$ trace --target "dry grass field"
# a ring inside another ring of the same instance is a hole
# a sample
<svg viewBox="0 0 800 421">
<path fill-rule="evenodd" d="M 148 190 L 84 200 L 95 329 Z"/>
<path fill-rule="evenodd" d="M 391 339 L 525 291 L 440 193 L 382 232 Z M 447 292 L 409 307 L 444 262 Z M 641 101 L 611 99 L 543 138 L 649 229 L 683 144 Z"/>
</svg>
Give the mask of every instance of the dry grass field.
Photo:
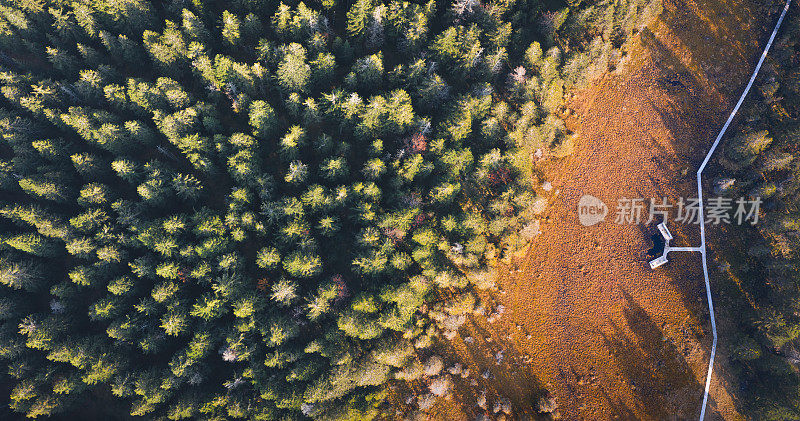
<svg viewBox="0 0 800 421">
<path fill-rule="evenodd" d="M 516 410 L 511 418 L 530 419 L 535 417 L 535 397 L 544 387 L 554 395 L 560 419 L 579 420 L 630 419 L 694 419 L 699 414 L 711 340 L 699 254 L 673 253 L 669 265 L 652 272 L 646 262 L 651 239 L 645 226 L 613 223 L 618 198 L 668 197 L 673 204 L 680 197 L 696 197 L 694 173 L 739 94 L 762 48 L 777 8 L 774 3 L 739 0 L 664 0 L 664 12 L 628 42 L 629 59 L 621 67 L 598 78 L 567 103 L 573 112 L 566 122 L 577 135 L 574 153 L 567 158 L 543 161 L 537 169 L 555 188 L 539 192 L 550 201 L 540 235 L 526 252 L 501 267 L 500 291 L 492 298 L 507 309 L 496 322 L 475 321 L 453 342 L 461 360 L 480 372 L 491 372 L 478 388 L 486 387 L 490 399 L 507 395 Z M 708 419 L 739 419 L 722 345 L 715 368 Z M 469 419 L 485 411 L 475 406 L 475 392 L 463 391 L 437 407 L 433 419 Z M 584 193 L 601 198 L 610 207 L 610 215 L 598 225 L 586 228 L 578 222 L 576 204 Z M 670 225 L 680 244 L 696 245 L 700 242 L 696 226 Z M 495 355 L 502 349 L 504 360 L 498 364 Z"/>
</svg>

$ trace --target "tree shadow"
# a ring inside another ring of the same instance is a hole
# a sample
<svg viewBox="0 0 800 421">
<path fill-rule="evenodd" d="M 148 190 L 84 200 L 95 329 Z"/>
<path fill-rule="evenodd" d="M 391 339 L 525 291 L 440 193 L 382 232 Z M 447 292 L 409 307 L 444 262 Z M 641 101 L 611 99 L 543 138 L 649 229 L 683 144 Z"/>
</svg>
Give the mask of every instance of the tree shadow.
<svg viewBox="0 0 800 421">
<path fill-rule="evenodd" d="M 606 402 L 608 402 L 611 409 L 611 414 L 610 418 L 617 420 L 638 420 L 640 419 L 630 407 L 620 400 L 610 395 L 605 388 L 601 388 L 599 392 Z"/>
<path fill-rule="evenodd" d="M 715 100 L 725 102 L 734 98 L 749 75 L 745 72 L 732 71 L 732 66 L 739 66 L 743 70 L 751 67 L 754 51 L 765 44 L 766 39 L 769 35 L 763 24 L 773 20 L 776 2 L 756 2 L 745 0 L 664 0 L 662 18 L 667 22 L 681 23 L 672 29 L 679 42 L 690 52 L 702 52 L 713 57 L 713 60 L 695 61 L 690 55 L 689 60 L 698 67 L 693 72 L 702 78 L 702 86 L 717 94 Z"/>
<path fill-rule="evenodd" d="M 647 419 L 691 419 L 699 414 L 704 385 L 698 382 L 687 360 L 688 348 L 680 349 L 662 330 L 642 307 L 623 289 L 622 294 L 627 305 L 623 311 L 628 327 L 634 336 L 629 336 L 623 327 L 611 321 L 612 335 L 601 333 L 604 342 L 617 365 L 618 370 L 628 381 L 632 389 L 644 405 L 637 409 L 647 415 Z M 603 391 L 615 412 L 621 419 L 635 419 L 633 409 L 610 397 Z M 678 404 L 688 401 L 696 401 L 694 405 Z M 709 408 L 714 408 L 714 403 L 709 401 Z"/>
<path fill-rule="evenodd" d="M 461 330 L 461 335 L 453 340 L 458 343 L 458 354 L 469 367 L 476 370 L 478 386 L 471 389 L 471 393 L 464 393 L 465 402 L 476 402 L 482 391 L 486 391 L 488 411 L 472 405 L 476 415 L 483 413 L 490 415 L 493 413 L 493 404 L 503 398 L 509 399 L 514 410 L 512 419 L 523 419 L 528 420 L 549 419 L 549 415 L 540 413 L 538 406 L 539 399 L 548 395 L 547 389 L 530 368 L 531 357 L 517 349 L 513 341 L 506 331 L 495 329 L 493 325 L 473 317 Z M 517 329 L 520 334 L 526 334 L 525 329 Z"/>
<path fill-rule="evenodd" d="M 459 328 L 455 336 L 449 339 L 444 339 L 424 354 L 440 356 L 444 362 L 444 367 L 439 374 L 432 377 L 427 376 L 411 381 L 399 382 L 394 385 L 392 399 L 399 411 L 396 415 L 402 419 L 449 420 L 473 420 L 483 418 L 489 420 L 501 419 L 514 420 L 551 420 L 557 411 L 540 412 L 540 399 L 550 397 L 548 390 L 531 369 L 532 358 L 518 349 L 510 335 L 505 331 L 496 329 L 500 324 L 489 323 L 484 315 L 473 314 L 468 316 L 466 323 Z M 428 387 L 432 379 L 442 375 L 446 376 L 453 381 L 453 386 L 448 393 L 437 399 L 435 405 L 418 411 L 418 398 L 431 394 Z M 500 302 L 494 294 L 481 293 L 481 305 L 488 307 L 490 312 L 497 308 Z M 510 408 L 503 407 L 504 402 L 510 404 Z M 507 409 L 511 409 L 510 414 L 504 414 Z M 423 363 L 428 359 L 420 358 Z"/>
</svg>

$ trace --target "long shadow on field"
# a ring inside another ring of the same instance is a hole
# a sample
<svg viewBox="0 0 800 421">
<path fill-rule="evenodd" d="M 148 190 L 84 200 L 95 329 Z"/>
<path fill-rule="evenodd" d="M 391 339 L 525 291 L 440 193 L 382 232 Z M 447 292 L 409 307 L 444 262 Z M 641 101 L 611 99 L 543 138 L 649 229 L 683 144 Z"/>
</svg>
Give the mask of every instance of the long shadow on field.
<svg viewBox="0 0 800 421">
<path fill-rule="evenodd" d="M 623 312 L 633 336 L 631 338 L 621 326 L 613 325 L 614 333 L 609 336 L 603 335 L 604 341 L 615 361 L 619 371 L 626 379 L 643 404 L 642 411 L 647 414 L 647 419 L 681 419 L 695 417 L 694 409 L 699 413 L 703 387 L 695 378 L 686 358 L 689 350 L 679 348 L 666 337 L 659 326 L 652 320 L 648 314 L 627 292 L 623 291 L 626 307 Z M 620 418 L 628 419 L 634 412 L 623 404 L 609 400 Z M 696 405 L 686 405 L 682 403 L 696 400 Z M 709 406 L 713 408 L 713 402 L 709 402 Z"/>
<path fill-rule="evenodd" d="M 611 409 L 611 417 L 614 417 L 619 420 L 638 420 L 638 418 L 635 411 L 623 402 L 609 394 L 605 388 L 600 388 L 599 393 L 609 405 Z"/>
<path fill-rule="evenodd" d="M 765 32 L 763 23 L 771 21 L 777 4 L 782 2 L 769 1 L 757 2 L 742 0 L 664 0 L 663 19 L 668 22 L 680 23 L 682 28 L 692 28 L 685 31 L 675 27 L 675 34 L 689 51 L 702 51 L 711 52 L 716 59 L 699 64 L 702 69 L 702 77 L 721 96 L 716 99 L 733 98 L 739 94 L 739 87 L 750 73 L 743 71 L 733 71 L 732 66 L 742 66 L 739 70 L 751 67 L 753 58 L 749 54 L 765 44 L 765 38 L 760 38 Z M 749 13 L 741 13 L 745 10 Z"/>
<path fill-rule="evenodd" d="M 658 114 L 661 124 L 668 129 L 672 137 L 672 151 L 667 151 L 665 146 L 655 141 L 650 142 L 650 147 L 660 151 L 654 158 L 677 155 L 677 162 L 657 162 L 661 170 L 657 173 L 647 175 L 655 185 L 660 185 L 672 190 L 660 192 L 668 198 L 673 207 L 668 225 L 676 239 L 672 241 L 672 246 L 696 246 L 700 245 L 699 226 L 694 223 L 675 222 L 678 198 L 697 198 L 695 171 L 711 144 L 718 128 L 718 122 L 703 118 L 713 106 L 695 73 L 690 69 L 666 46 L 648 30 L 642 30 L 640 40 L 656 59 L 657 66 L 653 71 L 658 72 L 655 88 L 666 93 L 670 100 L 666 104 L 662 97 L 647 100 L 651 108 Z M 672 264 L 659 270 L 668 271 L 673 285 L 680 294 L 686 307 L 706 317 L 702 292 L 704 288 L 699 254 L 681 252 L 670 254 L 669 258 Z M 673 178 L 671 182 L 663 182 L 662 177 Z M 681 175 L 681 171 L 686 171 L 686 175 Z M 642 233 L 648 237 L 650 233 Z"/>
<path fill-rule="evenodd" d="M 476 414 L 485 413 L 492 414 L 494 404 L 506 397 L 512 404 L 515 419 L 531 420 L 548 418 L 538 413 L 538 400 L 547 394 L 547 390 L 537 377 L 532 373 L 529 367 L 530 357 L 516 350 L 513 341 L 492 333 L 485 323 L 472 320 L 462 330 L 462 336 L 457 341 L 462 341 L 466 338 L 470 338 L 471 343 L 467 344 L 460 353 L 462 361 L 476 374 L 470 377 L 478 379 L 478 387 L 461 388 L 462 402 L 474 405 L 484 389 L 486 392 L 487 412 L 476 406 L 472 407 Z"/>
<path fill-rule="evenodd" d="M 652 55 L 656 64 L 654 71 L 659 73 L 655 79 L 657 88 L 669 97 L 669 102 L 665 105 L 663 100 L 648 99 L 648 103 L 658 115 L 664 127 L 668 129 L 673 137 L 674 153 L 685 163 L 700 163 L 713 139 L 715 129 L 724 117 L 715 116 L 712 120 L 708 120 L 709 110 L 714 108 L 695 71 L 687 67 L 680 58 L 676 56 L 673 50 L 665 45 L 649 30 L 645 28 L 640 35 L 640 40 Z M 677 173 L 678 169 L 673 162 L 664 162 L 660 163 L 665 172 Z M 682 181 L 693 181 L 696 165 L 693 165 Z M 650 146 L 665 153 L 665 147 L 655 142 L 650 142 Z"/>
</svg>

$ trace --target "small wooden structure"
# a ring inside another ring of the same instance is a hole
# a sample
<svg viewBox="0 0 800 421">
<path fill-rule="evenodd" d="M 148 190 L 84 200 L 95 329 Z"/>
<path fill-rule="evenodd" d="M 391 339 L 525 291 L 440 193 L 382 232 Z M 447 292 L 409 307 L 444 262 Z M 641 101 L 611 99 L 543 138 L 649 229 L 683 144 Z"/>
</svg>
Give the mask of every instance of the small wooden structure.
<svg viewBox="0 0 800 421">
<path fill-rule="evenodd" d="M 667 263 L 668 261 L 667 256 L 670 251 L 679 251 L 702 252 L 702 249 L 698 247 L 670 247 L 670 242 L 673 238 L 673 236 L 667 227 L 665 222 L 660 222 L 657 227 L 665 241 L 664 249 L 662 255 L 657 258 L 652 260 L 649 262 L 651 269 L 655 269 Z"/>
<path fill-rule="evenodd" d="M 651 269 L 654 269 L 663 265 L 667 263 L 668 261 L 666 255 L 663 255 L 649 262 Z"/>
<path fill-rule="evenodd" d="M 667 255 L 670 249 L 669 243 L 673 238 L 672 234 L 667 227 L 665 222 L 660 222 L 657 227 L 659 231 L 665 240 L 665 244 L 664 249 L 662 255 L 655 259 L 649 262 L 651 269 L 654 269 L 663 265 L 668 262 Z"/>
</svg>

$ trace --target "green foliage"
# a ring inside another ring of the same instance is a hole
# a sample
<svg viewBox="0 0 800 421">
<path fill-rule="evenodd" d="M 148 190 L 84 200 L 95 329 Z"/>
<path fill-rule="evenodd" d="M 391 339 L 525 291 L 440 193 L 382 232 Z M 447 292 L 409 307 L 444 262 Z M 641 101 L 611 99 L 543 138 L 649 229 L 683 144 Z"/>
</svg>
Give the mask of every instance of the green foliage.
<svg viewBox="0 0 800 421">
<path fill-rule="evenodd" d="M 544 7 L 536 0 L 516 0 L 481 6 L 477 2 L 337 1 L 308 2 L 110 1 L 11 1 L 0 6 L 0 228 L 0 320 L 0 353 L 12 374 L 11 408 L 30 417 L 68 411 L 93 398 L 119 418 L 123 411 L 150 419 L 370 419 L 386 413 L 385 385 L 393 379 L 416 379 L 421 375 L 417 353 L 432 344 L 438 329 L 421 309 L 427 304 L 451 313 L 453 331 L 475 304 L 466 271 L 488 271 L 487 249 L 502 250 L 506 238 L 524 227 L 524 179 L 531 174 L 515 167 L 516 146 L 559 145 L 567 131 L 554 115 L 574 80 L 562 70 L 579 54 L 568 47 L 583 43 L 573 31 L 583 5 L 559 12 L 549 33 L 537 30 Z M 521 66 L 529 72 L 509 82 L 507 70 Z M 615 1 L 613 23 L 630 18 Z M 457 299 L 442 305 L 441 287 Z M 772 167 L 790 166 L 783 156 Z"/>
<path fill-rule="evenodd" d="M 306 50 L 301 44 L 293 43 L 285 47 L 282 52 L 283 56 L 277 70 L 277 75 L 280 87 L 288 91 L 305 91 L 311 74 L 311 66 L 307 63 Z"/>
<path fill-rule="evenodd" d="M 720 165 L 712 165 L 715 178 L 736 180 L 723 194 L 727 197 L 743 197 L 762 200 L 757 225 L 735 226 L 729 235 L 734 240 L 721 249 L 721 256 L 729 263 L 734 282 L 728 282 L 740 299 L 727 304 L 729 313 L 734 316 L 732 328 L 738 335 L 729 352 L 734 367 L 743 386 L 740 396 L 742 412 L 755 419 L 800 419 L 798 393 L 800 381 L 796 368 L 800 346 L 800 319 L 797 312 L 798 292 L 798 239 L 793 233 L 797 228 L 798 184 L 794 181 L 799 170 L 795 158 L 800 118 L 800 96 L 797 67 L 800 62 L 800 43 L 798 39 L 798 17 L 790 14 L 770 55 L 769 64 L 762 69 L 747 100 L 741 108 L 739 126 L 732 126 L 721 143 L 722 153 L 714 156 Z"/>
</svg>

